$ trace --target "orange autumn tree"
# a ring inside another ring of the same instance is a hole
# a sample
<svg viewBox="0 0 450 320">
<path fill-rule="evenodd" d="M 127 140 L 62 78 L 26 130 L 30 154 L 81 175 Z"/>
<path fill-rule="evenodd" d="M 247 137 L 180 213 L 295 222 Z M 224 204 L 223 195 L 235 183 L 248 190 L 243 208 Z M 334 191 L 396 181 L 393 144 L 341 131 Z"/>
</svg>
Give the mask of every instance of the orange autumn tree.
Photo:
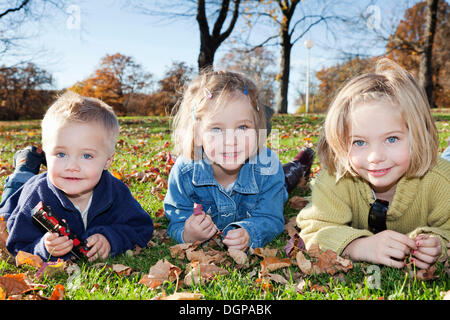
<svg viewBox="0 0 450 320">
<path fill-rule="evenodd" d="M 113 107 L 115 111 L 118 115 L 127 115 L 132 96 L 146 91 L 152 84 L 152 74 L 144 71 L 142 66 L 134 61 L 132 57 L 117 53 L 112 55 L 107 55 L 102 58 L 98 69 L 88 78 L 82 81 L 76 83 L 69 89 L 78 93 L 84 96 L 94 97 L 102 100 Z"/>
<path fill-rule="evenodd" d="M 393 35 L 390 36 L 387 46 L 387 56 L 415 74 L 419 79 L 421 57 L 424 53 L 425 41 L 426 11 L 427 5 L 426 1 L 422 1 L 405 11 L 404 17 L 400 22 Z M 432 97 L 433 104 L 438 107 L 448 107 L 450 104 L 450 89 L 449 85 L 450 77 L 450 44 L 449 40 L 450 32 L 450 26 L 448 17 L 450 5 L 445 1 L 439 1 L 438 4 L 436 18 L 436 25 L 432 50 L 432 80 L 433 84 Z"/>
</svg>

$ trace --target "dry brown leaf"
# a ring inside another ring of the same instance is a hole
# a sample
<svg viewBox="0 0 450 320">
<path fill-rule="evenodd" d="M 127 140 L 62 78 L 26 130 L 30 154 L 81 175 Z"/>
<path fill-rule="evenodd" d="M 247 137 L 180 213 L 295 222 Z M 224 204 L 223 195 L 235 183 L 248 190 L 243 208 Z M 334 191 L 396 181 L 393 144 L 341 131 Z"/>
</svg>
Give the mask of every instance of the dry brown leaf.
<svg viewBox="0 0 450 320">
<path fill-rule="evenodd" d="M 288 223 L 285 224 L 285 229 L 290 237 L 294 236 L 294 235 L 299 233 L 299 231 L 297 227 L 297 223 L 296 221 L 297 217 L 295 216 L 291 218 L 290 218 L 288 222 Z"/>
<path fill-rule="evenodd" d="M 270 273 L 266 276 L 268 276 L 270 280 L 274 281 L 280 284 L 288 284 L 289 282 L 282 276 L 278 274 L 274 274 Z"/>
<path fill-rule="evenodd" d="M 264 275 L 268 273 L 269 272 L 282 268 L 288 267 L 290 264 L 290 259 L 288 258 L 283 259 L 274 257 L 267 257 L 260 263 L 261 265 L 261 273 Z"/>
<path fill-rule="evenodd" d="M 200 300 L 202 297 L 203 299 L 203 294 L 199 293 L 185 292 L 176 292 L 173 294 L 168 296 L 162 297 L 158 300 Z"/>
<path fill-rule="evenodd" d="M 24 264 L 25 264 L 38 268 L 38 269 L 42 267 L 43 263 L 43 261 L 41 257 L 27 252 L 21 251 L 20 250 L 17 254 L 15 260 L 17 268 L 18 267 Z"/>
<path fill-rule="evenodd" d="M 6 296 L 17 295 L 21 295 L 29 291 L 43 289 L 47 287 L 46 285 L 32 283 L 24 273 L 19 274 L 8 274 L 0 277 L 0 287 L 2 287 L 5 292 Z"/>
<path fill-rule="evenodd" d="M 274 248 L 273 249 L 269 248 L 255 248 L 251 253 L 259 256 L 263 258 L 270 257 L 276 257 L 278 250 Z"/>
<path fill-rule="evenodd" d="M 121 264 L 113 264 L 112 266 L 112 270 L 117 274 L 120 276 L 129 276 L 133 270 L 131 267 Z"/>
<path fill-rule="evenodd" d="M 321 250 L 319 244 L 315 243 L 313 243 L 307 251 L 308 255 L 311 257 L 318 258 L 320 256 L 321 252 Z"/>
<path fill-rule="evenodd" d="M 193 249 L 195 250 L 198 246 L 200 242 L 195 242 L 193 243 L 183 243 L 172 246 L 169 248 L 172 258 L 184 259 L 185 257 L 186 251 L 189 249 Z"/>
<path fill-rule="evenodd" d="M 0 220 L 0 250 L 5 249 L 6 249 L 6 242 L 8 238 L 7 226 L 7 222 L 3 220 Z"/>
<path fill-rule="evenodd" d="M 309 202 L 309 200 L 299 196 L 294 196 L 290 198 L 288 202 L 291 209 L 300 210 L 304 208 Z"/>
<path fill-rule="evenodd" d="M 240 265 L 244 265 L 247 260 L 247 254 L 241 250 L 240 250 L 229 248 L 228 250 L 228 254 L 236 263 Z"/>
<path fill-rule="evenodd" d="M 299 251 L 296 256 L 296 261 L 298 266 L 302 272 L 306 274 L 310 274 L 312 269 L 312 265 L 310 261 L 306 259 L 306 258 L 303 253 L 304 252 Z"/>
<path fill-rule="evenodd" d="M 190 270 L 186 275 L 184 279 L 184 283 L 192 287 L 193 283 L 197 284 L 201 283 L 202 284 L 211 280 L 218 275 L 228 275 L 229 273 L 228 271 L 217 266 L 213 264 L 203 264 L 195 263 L 188 266 Z"/>
<path fill-rule="evenodd" d="M 439 277 L 438 275 L 435 275 L 436 267 L 434 264 L 427 269 L 421 269 L 416 272 L 416 278 L 420 280 L 426 281 L 435 279 Z"/>
<path fill-rule="evenodd" d="M 180 268 L 172 264 L 166 260 L 159 260 L 155 265 L 151 267 L 148 275 L 143 276 L 139 283 L 143 284 L 150 288 L 155 288 L 161 285 L 165 281 L 173 281 L 178 278 L 182 271 Z"/>
</svg>

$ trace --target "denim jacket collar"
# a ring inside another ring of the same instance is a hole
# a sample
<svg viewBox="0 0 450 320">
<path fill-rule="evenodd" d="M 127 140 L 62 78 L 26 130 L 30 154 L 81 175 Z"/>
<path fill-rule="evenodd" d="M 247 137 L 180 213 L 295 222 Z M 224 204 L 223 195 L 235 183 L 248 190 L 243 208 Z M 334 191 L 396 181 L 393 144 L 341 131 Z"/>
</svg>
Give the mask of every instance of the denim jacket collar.
<svg viewBox="0 0 450 320">
<path fill-rule="evenodd" d="M 259 191 L 258 185 L 257 185 L 254 173 L 254 168 L 255 164 L 251 163 L 247 160 L 243 165 L 240 170 L 236 181 L 234 185 L 232 190 L 244 194 L 257 194 Z M 216 186 L 220 187 L 219 183 L 215 179 L 212 167 L 208 159 L 206 158 L 197 161 L 193 161 L 193 170 L 192 183 L 196 186 L 216 185 Z"/>
</svg>

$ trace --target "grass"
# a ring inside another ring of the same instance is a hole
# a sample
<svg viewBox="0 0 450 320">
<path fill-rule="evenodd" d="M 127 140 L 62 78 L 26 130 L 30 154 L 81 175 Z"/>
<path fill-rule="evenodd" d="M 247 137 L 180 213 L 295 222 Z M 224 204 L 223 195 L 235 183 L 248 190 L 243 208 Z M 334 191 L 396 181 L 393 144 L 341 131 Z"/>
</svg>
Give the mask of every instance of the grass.
<svg viewBox="0 0 450 320">
<path fill-rule="evenodd" d="M 373 286 L 370 270 L 374 267 L 365 263 L 354 263 L 352 270 L 332 276 L 328 274 L 301 275 L 296 265 L 272 272 L 281 275 L 288 281 L 282 284 L 272 281 L 268 284 L 258 280 L 259 260 L 255 258 L 248 268 L 240 268 L 234 264 L 224 267 L 229 271 L 229 275 L 220 276 L 209 282 L 191 287 L 177 287 L 177 282 L 165 281 L 160 288 L 150 289 L 138 282 L 158 260 L 165 259 L 182 269 L 184 278 L 187 260 L 172 259 L 169 249 L 173 242 L 162 235 L 169 221 L 161 215 L 162 205 L 161 197 L 167 192 L 161 183 L 152 179 L 142 182 L 136 180 L 131 175 L 136 172 L 150 172 L 152 168 L 159 168 L 163 179 L 167 180 L 167 175 L 164 169 L 167 164 L 165 160 L 172 147 L 170 140 L 169 117 L 128 117 L 120 119 L 121 133 L 114 163 L 111 169 L 126 182 L 135 197 L 158 225 L 157 234 L 152 240 L 155 245 L 143 249 L 138 255 L 123 254 L 116 257 L 107 259 L 106 264 L 123 264 L 132 267 L 134 271 L 130 276 L 121 276 L 103 265 L 85 262 L 79 263 L 80 273 L 69 275 L 65 273 L 38 280 L 34 278 L 35 268 L 28 266 L 15 267 L 14 262 L 4 256 L 0 262 L 0 275 L 19 273 L 26 273 L 32 281 L 48 285 L 41 293 L 48 298 L 57 284 L 63 284 L 66 289 L 65 300 L 134 300 L 149 299 L 182 291 L 199 292 L 207 300 L 254 300 L 258 299 L 275 300 L 355 300 L 359 299 L 368 300 L 390 299 L 399 300 L 440 300 L 450 288 L 450 283 L 443 263 L 438 263 L 436 274 L 439 278 L 429 281 L 422 281 L 410 275 L 406 269 L 397 269 L 379 266 L 379 286 Z M 319 131 L 325 115 L 315 114 L 313 115 L 278 115 L 273 118 L 273 131 L 268 145 L 277 152 L 282 163 L 289 161 L 298 151 L 298 147 L 309 146 L 314 147 L 317 142 Z M 0 122 L 0 185 L 3 185 L 6 178 L 12 171 L 12 157 L 16 151 L 31 144 L 40 144 L 40 121 L 24 121 L 22 122 Z M 440 153 L 444 150 L 450 134 L 449 125 L 450 113 L 440 113 L 435 115 L 440 137 Z M 279 249 L 279 256 L 285 258 L 284 248 L 289 236 L 284 232 L 267 246 Z M 286 204 L 284 213 L 287 220 L 298 213 Z M 310 189 L 297 189 L 291 195 L 310 196 Z M 312 169 L 317 169 L 319 164 L 316 158 Z M 299 290 L 299 282 L 303 286 Z"/>
</svg>

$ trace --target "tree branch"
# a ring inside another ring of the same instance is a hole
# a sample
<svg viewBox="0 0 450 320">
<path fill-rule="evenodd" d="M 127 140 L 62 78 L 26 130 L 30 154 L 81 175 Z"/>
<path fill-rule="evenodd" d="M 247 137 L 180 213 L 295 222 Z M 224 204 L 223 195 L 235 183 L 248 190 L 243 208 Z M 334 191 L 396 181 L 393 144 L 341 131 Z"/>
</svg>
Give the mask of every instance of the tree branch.
<svg viewBox="0 0 450 320">
<path fill-rule="evenodd" d="M 25 7 L 29 2 L 31 0 L 24 0 L 19 7 L 8 9 L 2 13 L 0 13 L 0 18 L 7 15 L 8 14 L 14 12 L 19 11 Z"/>
</svg>

